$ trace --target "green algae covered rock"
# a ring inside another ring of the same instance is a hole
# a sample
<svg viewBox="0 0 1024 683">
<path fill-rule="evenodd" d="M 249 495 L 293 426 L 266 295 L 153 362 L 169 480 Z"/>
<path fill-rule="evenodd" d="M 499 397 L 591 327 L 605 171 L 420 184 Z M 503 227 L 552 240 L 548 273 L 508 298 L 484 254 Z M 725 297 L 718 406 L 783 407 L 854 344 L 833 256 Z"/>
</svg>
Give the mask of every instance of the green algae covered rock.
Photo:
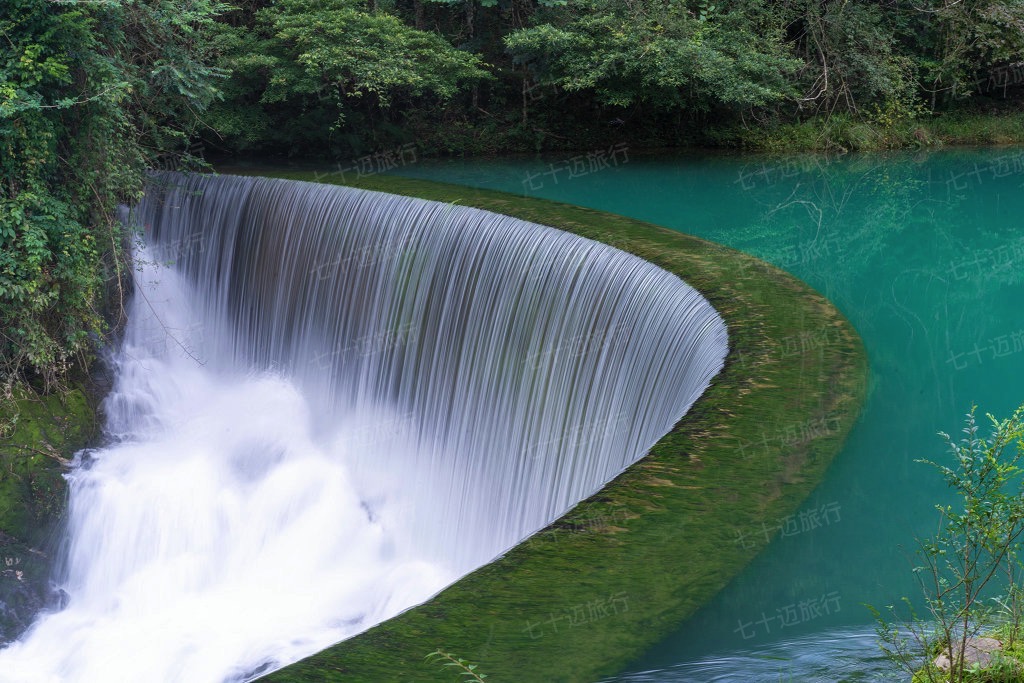
<svg viewBox="0 0 1024 683">
<path fill-rule="evenodd" d="M 96 413 L 83 388 L 42 396 L 25 387 L 18 387 L 10 399 L 1 403 L 3 412 L 0 416 L 0 643 L 16 638 L 29 624 L 33 616 L 52 600 L 49 582 L 51 566 L 50 551 L 57 525 L 65 510 L 67 489 L 64 473 L 74 452 L 86 446 L 96 432 Z"/>
<path fill-rule="evenodd" d="M 62 475 L 74 452 L 84 447 L 95 432 L 95 412 L 82 388 L 74 388 L 64 393 L 42 396 L 21 387 L 8 405 L 3 421 L 4 430 L 0 434 L 0 533 L 30 544 L 41 544 L 48 535 L 53 524 L 63 513 L 66 495 L 66 484 Z"/>
</svg>

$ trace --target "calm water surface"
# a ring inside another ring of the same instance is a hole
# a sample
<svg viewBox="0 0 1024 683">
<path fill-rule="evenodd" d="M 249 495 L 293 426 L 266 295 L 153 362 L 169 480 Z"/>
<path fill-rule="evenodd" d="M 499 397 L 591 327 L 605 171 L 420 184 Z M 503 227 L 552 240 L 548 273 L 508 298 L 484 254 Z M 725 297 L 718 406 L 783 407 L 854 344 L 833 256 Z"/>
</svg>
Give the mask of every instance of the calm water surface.
<svg viewBox="0 0 1024 683">
<path fill-rule="evenodd" d="M 859 681 L 897 678 L 877 650 L 868 604 L 881 607 L 918 594 L 911 572 L 915 536 L 931 533 L 936 521 L 934 506 L 949 495 L 935 470 L 914 460 L 947 456 L 937 431 L 959 434 L 963 414 L 976 402 L 982 411 L 1005 418 L 1024 398 L 1024 149 L 961 150 L 922 154 L 767 159 L 729 156 L 644 157 L 619 146 L 574 158 L 407 163 L 401 174 L 553 199 L 639 218 L 744 250 L 788 270 L 830 298 L 854 324 L 865 341 L 871 364 L 870 392 L 860 421 L 821 485 L 792 517 L 769 521 L 761 528 L 735 528 L 735 543 L 743 545 L 759 534 L 774 534 L 774 541 L 720 595 L 614 680 L 622 682 L 735 681 Z M 798 353 L 828 341 L 827 329 L 815 337 L 778 340 L 780 353 Z M 801 438 L 767 424 L 764 439 L 777 442 Z"/>
</svg>

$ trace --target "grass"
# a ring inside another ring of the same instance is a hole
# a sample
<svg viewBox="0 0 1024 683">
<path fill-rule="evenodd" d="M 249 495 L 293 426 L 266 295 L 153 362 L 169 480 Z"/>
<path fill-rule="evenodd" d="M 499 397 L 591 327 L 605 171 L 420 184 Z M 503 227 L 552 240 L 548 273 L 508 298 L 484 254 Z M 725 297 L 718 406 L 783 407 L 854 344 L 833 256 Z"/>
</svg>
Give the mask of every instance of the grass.
<svg viewBox="0 0 1024 683">
<path fill-rule="evenodd" d="M 929 135 L 943 144 L 952 145 L 1015 145 L 1024 144 L 1024 112 L 1014 111 L 996 115 L 977 113 L 963 113 L 951 114 L 933 119 L 928 125 Z"/>
<path fill-rule="evenodd" d="M 922 114 L 912 118 L 855 118 L 848 115 L 836 115 L 811 119 L 803 122 L 765 126 L 731 127 L 710 134 L 712 141 L 724 146 L 771 153 L 877 151 L 908 148 L 930 148 L 948 146 L 1013 145 L 1024 144 L 1024 112 L 1016 110 L 960 111 L 934 115 Z"/>
<path fill-rule="evenodd" d="M 962 679 L 962 683 L 1019 683 L 1024 677 L 1024 645 L 1018 636 L 1015 640 L 1011 639 L 1008 626 L 1002 626 L 989 633 L 983 633 L 981 637 L 992 637 L 1004 644 L 989 665 L 983 668 L 979 666 L 967 668 Z M 948 645 L 936 643 L 932 651 L 927 653 L 925 666 L 914 673 L 910 683 L 948 683 L 950 676 L 949 671 L 934 666 L 934 658 L 941 652 L 949 653 Z"/>
<path fill-rule="evenodd" d="M 273 683 L 348 681 L 453 681 L 453 673 L 423 659 L 431 651 L 454 652 L 477 665 L 493 681 L 594 681 L 619 671 L 714 596 L 767 543 L 761 537 L 739 544 L 735 532 L 792 514 L 820 480 L 856 420 L 866 390 L 867 362 L 859 335 L 829 301 L 787 273 L 735 250 L 628 218 L 552 202 L 397 177 L 373 176 L 359 181 L 362 187 L 477 207 L 556 227 L 630 251 L 676 274 L 701 291 L 726 319 L 730 334 L 730 352 L 723 371 L 681 421 L 642 460 L 538 534 L 438 594 L 433 599 L 359 635 L 261 679 Z M 811 425 L 829 425 L 801 441 L 765 438 L 785 431 Z M 809 344 L 802 354 L 783 351 L 797 339 L 821 338 L 826 333 L 829 344 Z M 264 174 L 311 181 L 313 174 L 272 171 Z M 763 443 L 763 447 L 740 449 L 740 444 Z"/>
</svg>

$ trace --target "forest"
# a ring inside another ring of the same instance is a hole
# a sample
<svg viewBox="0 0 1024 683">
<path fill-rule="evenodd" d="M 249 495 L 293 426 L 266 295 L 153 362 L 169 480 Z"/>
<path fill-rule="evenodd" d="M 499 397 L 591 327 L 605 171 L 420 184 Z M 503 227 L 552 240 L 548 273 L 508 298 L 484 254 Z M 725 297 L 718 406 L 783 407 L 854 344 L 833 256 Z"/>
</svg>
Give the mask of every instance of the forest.
<svg viewBox="0 0 1024 683">
<path fill-rule="evenodd" d="M 700 146 L 771 149 L 774 143 L 834 150 L 936 144 L 935 122 L 1015 117 L 1024 65 L 1024 3 L 1014 0 L 880 0 L 245 0 L 235 5 L 210 0 L 8 0 L 0 20 L 0 146 L 0 245 L 0 364 L 7 396 L 21 378 L 45 389 L 59 385 L 76 359 L 88 358 L 96 341 L 118 326 L 118 302 L 124 301 L 124 240 L 115 208 L 140 196 L 146 169 L 194 167 L 202 158 L 257 155 L 345 159 L 411 144 L 422 155 L 471 155 L 604 148 L 612 141 L 638 148 Z"/>
</svg>

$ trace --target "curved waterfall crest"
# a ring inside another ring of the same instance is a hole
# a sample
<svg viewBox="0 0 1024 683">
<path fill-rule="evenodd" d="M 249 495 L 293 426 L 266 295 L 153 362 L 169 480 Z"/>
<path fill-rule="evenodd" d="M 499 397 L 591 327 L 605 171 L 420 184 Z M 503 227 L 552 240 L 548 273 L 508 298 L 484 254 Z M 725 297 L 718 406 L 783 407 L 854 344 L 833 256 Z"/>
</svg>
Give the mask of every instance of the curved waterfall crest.
<svg viewBox="0 0 1024 683">
<path fill-rule="evenodd" d="M 160 174 L 132 214 L 142 231 L 129 327 L 114 361 L 118 379 L 106 405 L 112 444 L 73 474 L 68 549 L 59 580 L 69 599 L 65 610 L 41 619 L 24 639 L 0 654 L 0 671 L 18 671 L 19 681 L 67 680 L 230 681 L 296 660 L 407 608 L 549 523 L 641 457 L 681 418 L 723 366 L 728 337 L 721 317 L 699 293 L 676 277 L 633 255 L 558 230 L 471 208 L 342 187 L 265 178 Z M 28 663 L 43 652 L 58 659 L 41 675 Z M 117 642 L 117 669 L 112 674 L 101 649 Z"/>
<path fill-rule="evenodd" d="M 504 547 L 545 524 L 632 463 L 673 426 L 721 368 L 727 347 L 725 323 L 701 295 L 676 277 L 635 256 L 571 234 L 478 209 L 349 188 L 277 179 L 163 175 L 137 213 L 158 260 L 170 260 L 205 296 L 204 334 L 221 348 L 203 351 L 216 362 L 277 369 L 310 390 L 326 416 L 372 413 L 399 417 L 403 431 L 416 435 L 415 457 L 401 465 L 433 489 L 422 492 L 429 501 L 462 500 L 441 515 L 421 520 L 463 539 L 501 537 Z M 366 451 L 352 456 L 371 469 L 382 456 Z M 470 550 L 475 564 L 500 548 Z M 465 547 L 461 542 L 441 551 L 447 560 Z"/>
</svg>

